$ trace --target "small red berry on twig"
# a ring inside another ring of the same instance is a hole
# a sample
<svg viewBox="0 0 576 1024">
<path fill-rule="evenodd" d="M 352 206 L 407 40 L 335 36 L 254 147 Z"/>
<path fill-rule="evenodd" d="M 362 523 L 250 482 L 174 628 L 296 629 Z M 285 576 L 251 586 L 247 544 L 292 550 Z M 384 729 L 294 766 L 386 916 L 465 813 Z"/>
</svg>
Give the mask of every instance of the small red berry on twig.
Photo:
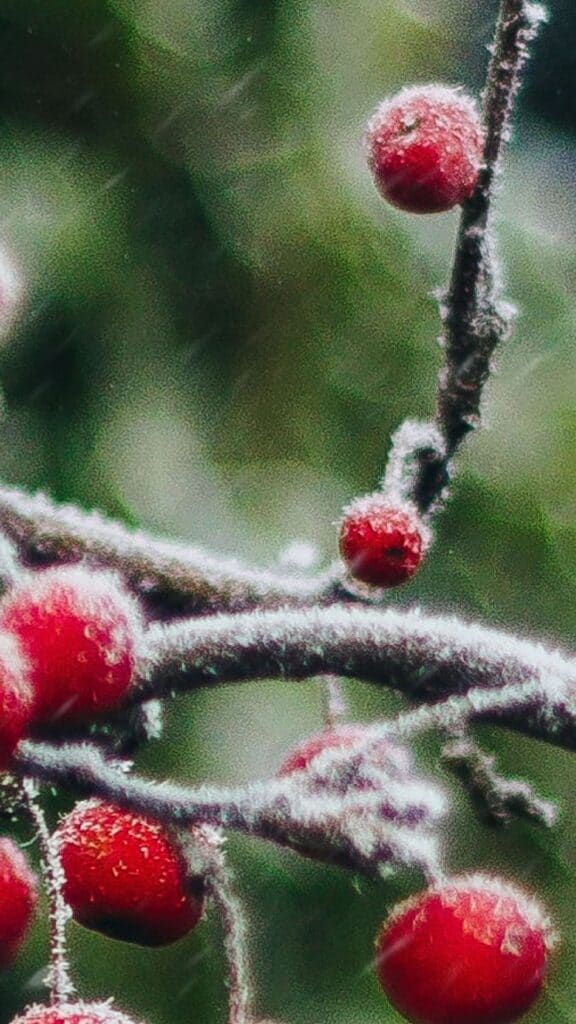
<svg viewBox="0 0 576 1024">
<path fill-rule="evenodd" d="M 71 566 L 32 573 L 11 589 L 0 605 L 0 627 L 16 635 L 29 664 L 35 699 L 34 717 L 37 722 L 79 722 L 112 709 L 121 702 L 133 679 L 142 625 L 137 602 L 122 588 L 115 574 Z"/>
<path fill-rule="evenodd" d="M 377 972 L 381 985 L 395 1007 L 413 1024 L 507 1024 L 521 1016 L 534 1002 L 544 982 L 549 950 L 554 940 L 550 921 L 534 898 L 506 881 L 482 875 L 473 875 L 447 880 L 402 903 L 393 910 L 377 940 Z"/>
<path fill-rule="evenodd" d="M 34 912 L 37 900 L 37 884 L 36 879 L 24 855 L 10 839 L 2 838 L 0 842 L 0 967 L 4 968 L 10 964 L 17 954 L 23 942 Z"/>
<path fill-rule="evenodd" d="M 81 802 L 61 823 L 55 833 L 65 878 L 64 895 L 77 922 L 111 937 L 148 946 L 166 945 L 176 941 L 192 930 L 201 918 L 203 910 L 202 884 L 199 879 L 195 891 L 187 878 L 183 858 L 160 824 L 110 805 L 95 801 Z"/>
<path fill-rule="evenodd" d="M 479 117 L 474 102 L 460 90 L 441 86 L 430 85 L 405 89 L 382 104 L 369 122 L 366 137 L 369 163 L 376 184 L 383 197 L 398 208 L 415 213 L 431 213 L 445 211 L 461 203 L 472 194 L 476 185 L 482 156 L 483 136 Z"/>
<path fill-rule="evenodd" d="M 345 509 L 340 529 L 339 544 L 341 555 L 352 577 L 364 583 L 380 587 L 396 586 L 409 580 L 419 569 L 429 542 L 429 532 L 413 508 L 408 505 L 395 505 L 389 502 L 384 495 L 378 493 L 357 499 Z"/>
<path fill-rule="evenodd" d="M 358 723 L 343 723 L 308 737 L 291 750 L 282 762 L 277 774 L 283 776 L 306 770 L 315 758 L 328 749 L 346 749 L 352 747 L 366 736 L 366 727 Z M 411 766 L 410 757 L 406 750 L 389 741 L 381 740 L 371 752 L 371 758 L 383 768 L 387 768 L 394 772 L 408 772 Z"/>
</svg>

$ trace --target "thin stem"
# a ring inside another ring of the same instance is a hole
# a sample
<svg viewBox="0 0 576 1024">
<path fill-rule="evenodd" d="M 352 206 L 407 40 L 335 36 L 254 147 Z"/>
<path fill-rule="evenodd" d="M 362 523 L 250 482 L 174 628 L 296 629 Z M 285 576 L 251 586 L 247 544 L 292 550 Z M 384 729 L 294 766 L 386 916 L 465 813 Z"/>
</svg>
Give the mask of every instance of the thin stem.
<svg viewBox="0 0 576 1024">
<path fill-rule="evenodd" d="M 203 874 L 209 895 L 220 916 L 222 928 L 224 949 L 228 971 L 229 1007 L 228 1024 L 250 1024 L 253 1020 L 253 990 L 248 943 L 248 929 L 244 908 L 234 886 L 234 880 L 223 850 L 224 839 L 220 831 L 206 826 L 199 826 L 192 831 L 192 838 L 195 844 L 200 844 L 206 851 L 206 862 Z"/>
<path fill-rule="evenodd" d="M 44 878 L 49 904 L 50 938 L 50 969 L 49 984 L 51 992 L 50 1002 L 54 1005 L 60 1005 L 69 1002 L 75 991 L 69 972 L 65 926 L 70 912 L 63 896 L 64 875 L 58 850 L 47 826 L 44 814 L 36 799 L 36 787 L 34 781 L 29 778 L 23 780 L 21 784 L 22 798 L 29 816 L 36 830 L 40 844 Z"/>
<path fill-rule="evenodd" d="M 327 729 L 332 729 L 340 723 L 344 718 L 347 711 L 347 705 L 342 685 L 338 676 L 328 674 L 321 677 L 318 681 L 321 695 L 323 711 L 324 724 Z"/>
</svg>

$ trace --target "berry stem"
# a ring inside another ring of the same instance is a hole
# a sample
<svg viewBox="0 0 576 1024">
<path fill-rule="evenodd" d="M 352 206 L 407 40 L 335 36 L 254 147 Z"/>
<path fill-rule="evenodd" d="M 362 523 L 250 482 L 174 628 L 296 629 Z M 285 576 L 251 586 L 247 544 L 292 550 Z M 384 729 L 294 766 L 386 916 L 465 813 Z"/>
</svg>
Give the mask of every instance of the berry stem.
<svg viewBox="0 0 576 1024">
<path fill-rule="evenodd" d="M 345 718 L 347 711 L 347 704 L 342 685 L 337 675 L 328 674 L 319 678 L 319 684 L 322 703 L 324 725 L 328 729 L 332 729 Z"/>
<path fill-rule="evenodd" d="M 60 1005 L 70 1002 L 75 993 L 75 988 L 72 982 L 69 969 L 65 928 L 70 912 L 63 896 L 64 875 L 58 850 L 49 831 L 44 814 L 36 799 L 36 785 L 33 779 L 24 779 L 21 784 L 22 801 L 36 831 L 40 845 L 44 881 L 49 903 L 50 941 L 50 964 L 49 985 L 51 992 L 50 1001 L 52 1005 Z"/>
<path fill-rule="evenodd" d="M 224 949 L 228 972 L 229 1009 L 228 1024 L 250 1024 L 253 1020 L 253 991 L 248 943 L 248 927 L 243 905 L 235 889 L 232 874 L 223 850 L 224 838 L 220 830 L 206 825 L 195 827 L 189 835 L 181 835 L 181 844 L 185 854 L 189 854 L 188 858 L 194 878 L 198 875 L 198 853 L 202 859 L 202 874 L 205 881 L 207 892 L 219 914 L 222 928 Z M 190 838 L 194 844 L 191 848 Z"/>
</svg>

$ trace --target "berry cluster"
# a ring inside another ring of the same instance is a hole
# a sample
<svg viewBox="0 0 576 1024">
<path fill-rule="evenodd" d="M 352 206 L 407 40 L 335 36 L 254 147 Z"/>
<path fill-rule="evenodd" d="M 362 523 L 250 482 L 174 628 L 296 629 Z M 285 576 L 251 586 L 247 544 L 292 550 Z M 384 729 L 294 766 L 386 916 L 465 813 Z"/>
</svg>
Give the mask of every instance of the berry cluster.
<svg viewBox="0 0 576 1024">
<path fill-rule="evenodd" d="M 535 900 L 513 885 L 488 876 L 477 875 L 445 880 L 395 908 L 377 936 L 376 971 L 383 989 L 397 1009 L 414 1024 L 504 1024 L 515 1020 L 532 1005 L 544 983 L 549 952 L 555 940 L 550 921 Z M 204 906 L 204 882 L 200 876 L 191 878 L 177 840 L 155 822 L 94 799 L 80 804 L 61 822 L 54 836 L 64 873 L 64 895 L 77 922 L 110 937 L 149 946 L 161 946 L 175 942 L 193 929 L 201 918 Z M 0 965 L 8 965 L 23 941 L 36 901 L 36 883 L 23 857 L 9 840 L 0 841 Z M 278 776 L 298 775 L 309 771 L 325 751 L 349 751 L 365 737 L 366 726 L 345 722 L 306 739 L 285 757 Z M 13 1024 L 133 1024 L 109 1004 L 71 1003 L 61 1006 L 31 1007 Z M 413 764 L 407 751 L 392 742 L 378 741 L 370 757 L 387 775 L 408 778 Z"/>
<path fill-rule="evenodd" d="M 437 869 L 426 871 L 433 885 L 393 909 L 376 939 L 376 975 L 391 1003 L 411 1024 L 509 1024 L 530 1009 L 544 985 L 555 936 L 549 918 L 534 898 L 506 880 L 479 874 L 445 879 Z M 141 608 L 114 573 L 74 565 L 21 574 L 0 602 L 0 770 L 9 767 L 16 746 L 23 737 L 81 731 L 123 707 L 135 682 L 145 634 Z M 242 930 L 234 919 L 234 899 L 224 890 L 219 831 L 212 827 L 212 861 L 200 854 L 192 861 L 184 842 L 208 843 L 209 826 L 201 825 L 193 836 L 98 798 L 77 804 L 50 837 L 46 829 L 46 871 L 78 924 L 114 939 L 156 948 L 177 942 L 198 926 L 210 897 L 221 909 L 228 948 L 237 952 Z M 369 125 L 366 138 L 369 164 L 380 193 L 397 208 L 416 213 L 442 212 L 468 200 L 479 187 L 485 136 L 474 103 L 458 89 L 432 86 L 404 90 L 381 105 Z M 371 812 L 390 830 L 378 851 L 378 867 L 386 863 L 388 838 L 396 831 L 424 837 L 435 795 L 415 779 L 411 755 L 386 734 L 375 741 L 363 725 L 342 722 L 308 738 L 285 756 L 274 783 L 287 785 L 282 799 L 305 803 L 310 794 L 336 810 L 322 819 L 326 832 L 338 826 L 338 794 L 355 813 L 354 826 Z M 373 494 L 356 499 L 344 510 L 339 531 L 339 550 L 350 581 L 364 594 L 408 582 L 420 568 L 431 539 L 427 513 L 413 497 L 417 490 L 397 480 Z M 36 880 L 23 855 L 10 839 L 0 839 L 0 969 L 9 966 L 24 942 L 36 905 Z M 55 987 L 51 1006 L 30 1006 L 12 1024 L 135 1024 L 109 1003 L 76 1002 Z M 256 1024 L 242 988 L 243 971 L 229 958 L 233 1024 Z M 309 846 L 301 851 L 315 857 L 314 828 Z"/>
</svg>

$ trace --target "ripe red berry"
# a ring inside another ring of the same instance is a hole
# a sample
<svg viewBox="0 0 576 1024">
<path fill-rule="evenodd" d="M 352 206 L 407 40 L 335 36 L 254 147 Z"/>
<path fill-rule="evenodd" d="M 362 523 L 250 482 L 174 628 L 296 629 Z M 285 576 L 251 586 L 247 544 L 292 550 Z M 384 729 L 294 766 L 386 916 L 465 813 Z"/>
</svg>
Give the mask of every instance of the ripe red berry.
<svg viewBox="0 0 576 1024">
<path fill-rule="evenodd" d="M 0 838 L 0 968 L 6 967 L 13 961 L 23 942 L 34 912 L 37 900 L 37 886 L 36 879 L 23 854 L 10 839 Z"/>
<path fill-rule="evenodd" d="M 412 508 L 406 505 L 396 506 L 389 503 L 383 495 L 377 493 L 356 500 L 344 510 L 339 539 L 340 553 L 351 575 L 361 582 L 381 587 L 396 586 L 409 580 L 419 568 L 429 541 L 429 532 Z"/>
<path fill-rule="evenodd" d="M 14 748 L 23 736 L 32 716 L 34 703 L 33 692 L 28 665 L 23 656 L 21 646 L 17 638 L 6 632 L 0 632 L 0 770 L 7 766 Z"/>
<path fill-rule="evenodd" d="M 108 936 L 149 946 L 167 945 L 178 940 L 195 927 L 203 913 L 202 882 L 198 880 L 194 891 L 187 877 L 182 856 L 160 824 L 110 805 L 95 801 L 79 803 L 55 831 L 65 876 L 64 895 L 77 922 Z"/>
<path fill-rule="evenodd" d="M 124 591 L 113 574 L 88 570 L 78 566 L 68 566 L 32 573 L 11 589 L 0 605 L 0 627 L 16 635 L 29 662 L 35 702 L 34 717 L 37 722 L 78 722 L 109 710 L 120 703 L 132 681 L 141 634 L 140 614 L 136 601 Z"/>
<path fill-rule="evenodd" d="M 114 1008 L 110 1002 L 102 1003 L 83 1003 L 77 1002 L 58 1005 L 36 1005 L 28 1007 L 22 1014 L 12 1020 L 12 1024 L 137 1024 L 128 1015 Z"/>
<path fill-rule="evenodd" d="M 314 759 L 326 749 L 345 749 L 351 747 L 365 736 L 366 727 L 357 723 L 343 723 L 308 737 L 289 752 L 283 761 L 277 774 L 283 776 L 305 770 Z M 405 750 L 388 741 L 380 741 L 372 755 L 382 767 L 390 768 L 392 771 L 405 773 L 410 770 L 410 758 Z"/>
<path fill-rule="evenodd" d="M 491 877 L 472 875 L 446 881 L 396 906 L 377 939 L 377 971 L 381 985 L 395 1007 L 413 1024 L 506 1024 L 522 1015 L 534 1002 L 544 982 L 549 949 L 554 941 L 550 921 L 534 899 L 510 883 Z"/>
<path fill-rule="evenodd" d="M 439 86 L 426 86 L 405 89 L 382 104 L 369 123 L 367 133 L 368 160 L 377 186 L 383 197 L 398 208 L 415 213 L 431 213 L 445 211 L 461 203 L 472 194 L 476 185 L 482 156 L 483 135 L 479 118 L 474 102 L 460 90 Z"/>
</svg>

